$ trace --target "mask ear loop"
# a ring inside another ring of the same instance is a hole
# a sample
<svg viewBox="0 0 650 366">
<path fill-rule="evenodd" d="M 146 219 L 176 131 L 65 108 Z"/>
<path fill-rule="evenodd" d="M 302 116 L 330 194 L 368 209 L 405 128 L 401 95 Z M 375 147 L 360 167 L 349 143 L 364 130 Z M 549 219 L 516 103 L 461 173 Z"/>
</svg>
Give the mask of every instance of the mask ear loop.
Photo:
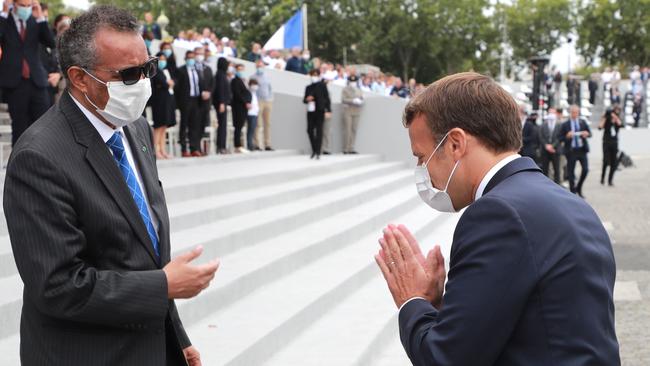
<svg viewBox="0 0 650 366">
<path fill-rule="evenodd" d="M 422 166 L 427 167 L 430 161 L 440 147 L 448 136 L 449 132 L 448 132 L 439 143 L 431 154 L 426 162 L 426 163 Z"/>
<path fill-rule="evenodd" d="M 453 176 L 460 162 L 460 161 L 461 160 L 457 161 L 454 167 L 451 172 L 445 187 L 444 192 L 447 192 L 448 187 Z"/>
</svg>

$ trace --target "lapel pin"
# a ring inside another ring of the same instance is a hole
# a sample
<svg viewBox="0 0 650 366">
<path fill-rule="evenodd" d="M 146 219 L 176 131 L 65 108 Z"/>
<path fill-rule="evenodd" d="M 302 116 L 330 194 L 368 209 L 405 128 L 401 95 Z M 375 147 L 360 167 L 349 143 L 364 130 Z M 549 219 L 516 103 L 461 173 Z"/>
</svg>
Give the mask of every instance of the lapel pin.
<svg viewBox="0 0 650 366">
<path fill-rule="evenodd" d="M 147 150 L 148 149 L 144 146 L 142 146 L 142 152 L 146 152 Z"/>
</svg>

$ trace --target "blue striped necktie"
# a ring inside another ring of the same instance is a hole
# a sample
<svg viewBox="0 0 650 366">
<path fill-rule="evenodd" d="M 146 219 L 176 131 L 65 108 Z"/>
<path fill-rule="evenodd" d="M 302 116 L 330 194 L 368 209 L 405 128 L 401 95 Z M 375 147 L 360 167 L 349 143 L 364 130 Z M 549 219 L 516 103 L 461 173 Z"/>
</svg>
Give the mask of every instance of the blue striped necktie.
<svg viewBox="0 0 650 366">
<path fill-rule="evenodd" d="M 154 251 L 159 258 L 159 254 L 158 237 L 152 222 L 142 190 L 136 179 L 135 173 L 128 161 L 123 143 L 122 138 L 119 132 L 115 132 L 107 143 L 108 146 L 112 151 L 119 168 L 123 175 L 145 225 L 149 236 L 152 242 Z"/>
</svg>

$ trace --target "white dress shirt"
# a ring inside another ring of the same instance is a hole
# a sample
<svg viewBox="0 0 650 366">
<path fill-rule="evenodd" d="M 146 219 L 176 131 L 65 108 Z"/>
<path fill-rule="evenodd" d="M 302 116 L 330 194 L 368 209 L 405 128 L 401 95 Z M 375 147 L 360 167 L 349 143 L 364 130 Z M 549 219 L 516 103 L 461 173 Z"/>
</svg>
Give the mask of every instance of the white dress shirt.
<svg viewBox="0 0 650 366">
<path fill-rule="evenodd" d="M 149 214 L 156 233 L 158 233 L 159 223 L 149 203 L 146 188 L 142 182 L 141 176 L 133 157 L 129 142 L 124 133 L 123 128 L 113 129 L 104 123 L 81 104 L 70 94 L 72 99 L 95 128 L 101 137 L 105 144 L 110 140 L 114 133 L 120 133 L 124 146 L 127 159 L 131 167 L 135 173 L 135 177 L 142 191 Z M 112 154 L 113 154 L 112 150 L 106 145 L 107 150 Z"/>
<path fill-rule="evenodd" d="M 482 197 L 486 187 L 495 175 L 505 166 L 509 163 L 516 159 L 522 156 L 518 154 L 513 154 L 506 157 L 501 160 L 490 169 L 482 179 L 476 191 L 474 201 L 478 200 Z M 421 297 L 413 297 L 406 301 L 400 306 L 399 311 L 409 302 L 416 299 L 420 299 L 427 300 Z"/>
</svg>

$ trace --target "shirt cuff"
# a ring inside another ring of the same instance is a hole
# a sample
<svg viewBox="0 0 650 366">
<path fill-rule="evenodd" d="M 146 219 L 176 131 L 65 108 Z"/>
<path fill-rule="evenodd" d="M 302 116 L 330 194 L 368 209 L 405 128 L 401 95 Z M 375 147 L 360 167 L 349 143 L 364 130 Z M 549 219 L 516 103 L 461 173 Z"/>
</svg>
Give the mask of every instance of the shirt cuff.
<svg viewBox="0 0 650 366">
<path fill-rule="evenodd" d="M 2 12 L 0 12 L 0 17 L 5 18 L 5 19 L 8 18 L 8 13 Z"/>
<path fill-rule="evenodd" d="M 408 303 L 413 300 L 420 299 L 427 301 L 425 298 L 421 297 L 412 297 L 403 303 L 400 307 L 398 312 L 401 312 L 402 308 Z"/>
<path fill-rule="evenodd" d="M 37 24 L 38 23 L 42 23 L 47 21 L 48 20 L 44 17 L 40 17 L 36 19 Z"/>
</svg>

